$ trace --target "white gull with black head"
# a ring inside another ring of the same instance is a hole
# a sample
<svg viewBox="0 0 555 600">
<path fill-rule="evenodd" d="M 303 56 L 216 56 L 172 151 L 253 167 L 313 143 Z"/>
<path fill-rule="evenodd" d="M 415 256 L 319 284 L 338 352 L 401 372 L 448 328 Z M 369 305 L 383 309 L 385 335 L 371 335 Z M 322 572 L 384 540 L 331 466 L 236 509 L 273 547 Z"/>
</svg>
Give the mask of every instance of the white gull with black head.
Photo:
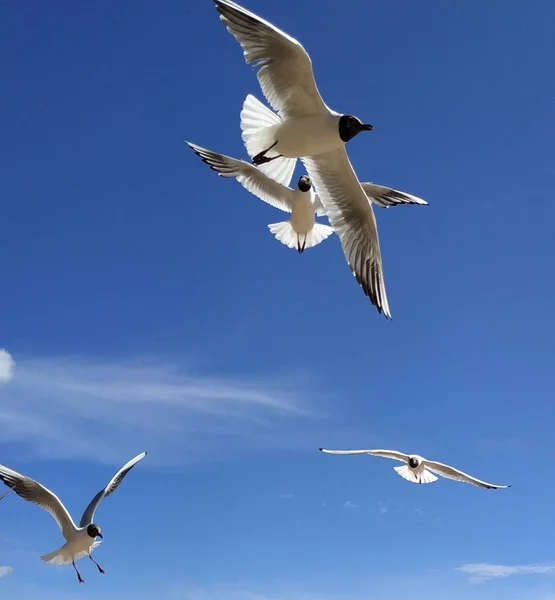
<svg viewBox="0 0 555 600">
<path fill-rule="evenodd" d="M 327 454 L 346 455 L 372 455 L 396 460 L 405 463 L 405 465 L 393 468 L 401 477 L 413 483 L 423 484 L 435 482 L 438 478 L 436 475 L 488 489 L 503 489 L 511 487 L 510 485 L 499 485 L 488 483 L 478 479 L 448 465 L 434 461 L 430 461 L 419 455 L 408 455 L 395 450 L 373 449 L 349 450 L 333 450 L 321 448 L 319 450 Z"/>
<path fill-rule="evenodd" d="M 96 510 L 102 499 L 112 494 L 118 487 L 129 471 L 141 460 L 147 455 L 145 451 L 128 462 L 119 470 L 105 487 L 96 494 L 85 510 L 77 527 L 67 509 L 56 495 L 38 482 L 5 466 L 0 465 L 0 480 L 11 489 L 0 498 L 4 498 L 10 490 L 14 492 L 22 498 L 43 508 L 51 514 L 58 524 L 65 539 L 66 543 L 58 549 L 42 556 L 42 560 L 51 564 L 60 565 L 72 564 L 76 572 L 79 582 L 84 582 L 74 562 L 88 555 L 97 567 L 100 573 L 104 573 L 103 569 L 92 557 L 92 550 L 100 544 L 96 537 L 103 539 L 100 527 L 93 522 Z"/>
</svg>

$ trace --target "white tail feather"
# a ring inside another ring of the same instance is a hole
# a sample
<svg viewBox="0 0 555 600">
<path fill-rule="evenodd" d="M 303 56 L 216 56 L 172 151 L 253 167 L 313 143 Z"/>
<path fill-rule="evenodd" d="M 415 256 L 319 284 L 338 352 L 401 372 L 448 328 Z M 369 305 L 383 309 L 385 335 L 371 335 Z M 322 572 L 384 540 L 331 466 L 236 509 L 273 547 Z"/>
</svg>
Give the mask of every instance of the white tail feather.
<svg viewBox="0 0 555 600">
<path fill-rule="evenodd" d="M 310 248 L 315 246 L 319 244 L 323 241 L 328 237 L 334 233 L 334 231 L 332 227 L 319 223 L 315 223 L 312 229 L 306 236 L 306 243 L 305 248 Z"/>
<path fill-rule="evenodd" d="M 43 561 L 55 565 L 66 565 L 78 560 L 88 554 L 88 551 L 83 551 L 73 556 L 73 553 L 68 549 L 67 544 L 52 552 L 41 556 L 40 557 Z M 91 547 L 91 551 L 100 545 L 101 541 L 95 541 Z"/>
<path fill-rule="evenodd" d="M 285 245 L 290 248 L 297 248 L 298 242 L 298 237 L 291 224 L 290 221 L 283 221 L 277 223 L 269 224 L 268 227 L 271 233 L 275 235 L 276 239 Z"/>
<path fill-rule="evenodd" d="M 242 137 L 248 153 L 251 158 L 271 147 L 276 141 L 275 134 L 277 127 L 282 123 L 281 118 L 252 95 L 250 93 L 245 99 L 241 113 L 240 124 L 242 132 Z M 258 167 L 264 174 L 285 186 L 289 186 L 295 167 L 297 159 L 279 157 Z M 272 157 L 271 150 L 266 156 Z"/>
<path fill-rule="evenodd" d="M 306 234 L 298 234 L 293 228 L 290 221 L 284 221 L 267 225 L 269 230 L 275 235 L 276 239 L 288 247 L 302 252 L 306 249 L 313 247 L 319 244 L 334 232 L 333 228 L 323 224 L 315 223 L 311 231 Z"/>
<path fill-rule="evenodd" d="M 417 483 L 422 484 L 431 483 L 439 479 L 429 471 L 425 469 L 418 474 L 416 474 L 410 469 L 408 465 L 402 465 L 404 466 L 394 467 L 394 470 L 404 479 L 413 483 Z"/>
</svg>

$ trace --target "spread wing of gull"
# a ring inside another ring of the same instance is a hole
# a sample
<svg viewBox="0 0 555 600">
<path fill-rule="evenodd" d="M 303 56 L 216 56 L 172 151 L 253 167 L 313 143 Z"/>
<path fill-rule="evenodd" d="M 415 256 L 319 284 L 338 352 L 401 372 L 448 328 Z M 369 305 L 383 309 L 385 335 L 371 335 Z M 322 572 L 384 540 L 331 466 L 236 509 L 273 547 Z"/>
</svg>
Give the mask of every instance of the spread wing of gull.
<svg viewBox="0 0 555 600">
<path fill-rule="evenodd" d="M 370 200 L 379 206 L 385 208 L 402 204 L 428 205 L 428 202 L 420 198 L 395 189 L 368 182 L 362 182 L 361 186 Z"/>
<path fill-rule="evenodd" d="M 455 468 L 445 464 L 433 461 L 425 460 L 425 466 L 431 471 L 446 478 L 467 483 L 488 489 L 505 489 L 511 487 L 510 485 L 497 485 L 485 482 L 469 475 Z"/>
<path fill-rule="evenodd" d="M 326 114 L 328 110 L 318 90 L 314 77 L 310 57 L 299 42 L 273 25 L 230 0 L 214 0 L 221 19 L 229 31 L 236 39 L 242 47 L 246 63 L 258 69 L 257 76 L 263 93 L 270 104 L 285 119 L 310 115 Z"/>
<path fill-rule="evenodd" d="M 65 539 L 69 541 L 69 538 L 76 532 L 77 528 L 72 518 L 67 510 L 58 497 L 52 492 L 36 481 L 0 464 L 0 480 L 22 498 L 39 506 L 49 512 L 58 524 Z"/>
<path fill-rule="evenodd" d="M 111 495 L 119 486 L 129 471 L 141 460 L 145 457 L 147 453 L 143 452 L 132 459 L 123 466 L 114 476 L 110 481 L 107 486 L 97 493 L 84 512 L 81 518 L 80 527 L 86 527 L 94 521 L 94 516 L 98 506 L 103 499 Z"/>
<path fill-rule="evenodd" d="M 311 157 L 302 157 L 303 161 L 332 227 L 339 236 L 346 260 L 361 287 L 372 303 L 387 318 L 392 318 L 386 293 L 376 220 L 369 200 L 358 179 L 348 158 L 345 147 Z"/>
<path fill-rule="evenodd" d="M 418 205 L 428 205 L 428 202 L 420 198 L 395 189 L 368 182 L 361 182 L 361 186 L 366 194 L 369 202 L 373 203 L 382 208 L 386 208 L 393 206 L 409 204 Z M 326 212 L 317 194 L 315 197 L 315 208 L 317 216 L 325 216 Z"/>
<path fill-rule="evenodd" d="M 383 457 L 397 460 L 401 462 L 407 462 L 410 456 L 394 450 L 372 449 L 348 450 L 332 450 L 320 448 L 320 451 L 330 454 L 343 455 L 354 455 L 363 454 Z"/>
<path fill-rule="evenodd" d="M 293 190 L 273 180 L 252 164 L 221 154 L 214 152 L 191 143 L 186 142 L 201 159 L 222 177 L 235 178 L 247 190 L 265 202 L 289 214 L 292 210 Z"/>
</svg>

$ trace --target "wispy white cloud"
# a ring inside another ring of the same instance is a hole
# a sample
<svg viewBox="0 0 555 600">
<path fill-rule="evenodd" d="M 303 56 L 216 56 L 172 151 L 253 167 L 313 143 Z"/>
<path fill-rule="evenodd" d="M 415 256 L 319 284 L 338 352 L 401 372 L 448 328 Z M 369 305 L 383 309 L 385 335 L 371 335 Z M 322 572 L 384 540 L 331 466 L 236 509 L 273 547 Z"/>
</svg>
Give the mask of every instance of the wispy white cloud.
<svg viewBox="0 0 555 600">
<path fill-rule="evenodd" d="M 379 514 L 384 515 L 388 513 L 388 507 L 382 502 L 378 502 L 378 505 L 377 510 Z"/>
<path fill-rule="evenodd" d="M 352 509 L 357 509 L 358 507 L 358 505 L 352 501 L 350 500 L 348 500 L 344 502 L 342 506 L 343 508 Z"/>
<path fill-rule="evenodd" d="M 8 382 L 12 379 L 14 372 L 15 366 L 15 362 L 13 358 L 10 353 L 3 349 L 0 349 L 0 385 Z"/>
<path fill-rule="evenodd" d="M 465 564 L 455 569 L 469 576 L 469 580 L 474 583 L 480 583 L 492 579 L 504 578 L 517 575 L 545 574 L 555 571 L 555 564 L 542 564 L 520 565 L 500 565 L 489 563 L 473 563 Z"/>
<path fill-rule="evenodd" d="M 7 576 L 13 572 L 14 568 L 11 566 L 0 566 L 0 578 Z"/>
<path fill-rule="evenodd" d="M 309 407 L 308 384 L 295 375 L 222 377 L 208 373 L 192 372 L 172 362 L 144 358 L 128 360 L 95 360 L 76 357 L 19 359 L 17 371 L 9 385 L 0 390 L 0 426 L 3 432 L 2 442 L 18 442 L 33 455 L 64 458 L 84 458 L 119 464 L 122 456 L 145 449 L 151 451 L 149 463 L 154 464 L 158 455 L 166 464 L 219 459 L 241 449 L 264 447 L 269 449 L 287 447 L 291 439 L 283 433 L 287 430 L 295 433 L 295 425 L 310 422 L 315 415 Z"/>
</svg>

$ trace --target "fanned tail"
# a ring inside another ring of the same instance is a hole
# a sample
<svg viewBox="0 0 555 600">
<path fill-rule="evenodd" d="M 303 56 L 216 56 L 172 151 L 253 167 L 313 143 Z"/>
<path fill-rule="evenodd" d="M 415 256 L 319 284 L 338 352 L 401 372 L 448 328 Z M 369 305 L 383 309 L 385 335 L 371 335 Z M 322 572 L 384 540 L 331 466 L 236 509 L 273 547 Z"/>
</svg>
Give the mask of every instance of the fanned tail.
<svg viewBox="0 0 555 600">
<path fill-rule="evenodd" d="M 404 465 L 402 466 L 394 467 L 394 470 L 402 477 L 406 480 L 413 483 L 424 484 L 435 482 L 438 478 L 429 471 L 425 469 L 418 474 L 416 474 L 410 469 L 408 465 Z"/>
<path fill-rule="evenodd" d="M 277 127 L 282 123 L 281 118 L 252 95 L 250 93 L 245 99 L 241 113 L 240 125 L 242 132 L 242 137 L 248 153 L 251 158 L 267 150 L 276 143 L 275 134 Z M 297 159 L 279 157 L 258 167 L 265 175 L 286 186 L 290 185 Z M 272 157 L 272 151 L 268 151 L 267 156 Z"/>
<path fill-rule="evenodd" d="M 297 249 L 299 253 L 305 252 L 304 250 L 315 246 L 319 244 L 334 232 L 333 228 L 323 224 L 315 223 L 311 231 L 306 234 L 298 234 L 293 228 L 290 221 L 284 221 L 267 225 L 269 230 L 275 235 L 276 239 L 288 247 L 293 249 Z"/>
</svg>

